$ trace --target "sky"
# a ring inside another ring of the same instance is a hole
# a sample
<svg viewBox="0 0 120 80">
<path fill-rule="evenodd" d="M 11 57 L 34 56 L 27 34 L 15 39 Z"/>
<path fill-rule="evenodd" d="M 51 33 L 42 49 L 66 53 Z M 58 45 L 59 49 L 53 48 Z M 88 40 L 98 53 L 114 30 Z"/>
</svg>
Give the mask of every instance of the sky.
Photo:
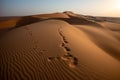
<svg viewBox="0 0 120 80">
<path fill-rule="evenodd" d="M 51 13 L 58 12 L 70 11 L 74 12 L 78 14 L 90 15 L 97 16 L 105 16 L 116 17 L 120 17 L 120 0 L 0 0 L 0 16 L 21 16 L 37 14 Z"/>
</svg>

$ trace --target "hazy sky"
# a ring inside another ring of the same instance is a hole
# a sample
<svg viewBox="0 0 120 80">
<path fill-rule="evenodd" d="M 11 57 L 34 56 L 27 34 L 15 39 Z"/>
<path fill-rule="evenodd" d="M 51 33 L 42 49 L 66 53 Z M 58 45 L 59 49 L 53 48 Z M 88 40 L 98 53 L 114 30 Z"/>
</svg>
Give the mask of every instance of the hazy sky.
<svg viewBox="0 0 120 80">
<path fill-rule="evenodd" d="M 0 16 L 10 16 L 27 15 L 36 14 L 49 13 L 58 12 L 62 12 L 67 10 L 75 12 L 79 14 L 83 14 L 99 16 L 116 16 L 120 17 L 120 0 L 0 0 Z"/>
</svg>

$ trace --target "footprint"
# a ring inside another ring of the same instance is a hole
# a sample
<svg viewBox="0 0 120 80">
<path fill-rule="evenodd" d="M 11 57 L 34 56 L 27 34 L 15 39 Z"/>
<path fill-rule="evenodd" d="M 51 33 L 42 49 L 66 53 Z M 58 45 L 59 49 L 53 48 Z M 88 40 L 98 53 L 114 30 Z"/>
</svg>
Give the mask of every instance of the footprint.
<svg viewBox="0 0 120 80">
<path fill-rule="evenodd" d="M 66 43 L 68 43 L 68 41 L 66 40 L 63 41 Z"/>
<path fill-rule="evenodd" d="M 77 66 L 76 65 L 78 64 L 78 59 L 75 57 L 73 57 L 70 61 L 68 65 L 73 68 Z"/>
<path fill-rule="evenodd" d="M 66 54 L 60 57 L 60 59 L 64 60 L 70 67 L 75 67 L 78 63 L 78 59 L 68 52 L 72 51 L 71 50 L 70 48 L 65 45 L 68 43 L 68 42 L 65 36 L 64 36 L 62 31 L 61 30 L 61 26 L 58 30 L 59 33 L 61 37 L 63 42 L 62 41 L 61 48 L 62 46 L 65 50 Z"/>
<path fill-rule="evenodd" d="M 55 59 L 55 57 L 48 57 L 48 61 L 51 61 Z"/>
<path fill-rule="evenodd" d="M 69 43 L 68 42 L 60 29 L 58 31 L 60 35 L 65 43 Z"/>
<path fill-rule="evenodd" d="M 65 61 L 68 61 L 69 60 L 68 57 L 64 56 L 62 56 L 61 59 Z"/>
<path fill-rule="evenodd" d="M 62 43 L 62 47 L 66 46 L 64 45 L 66 44 Z"/>
<path fill-rule="evenodd" d="M 71 51 L 71 49 L 69 47 L 65 46 L 65 42 L 64 44 L 63 42 L 61 46 L 66 50 L 64 51 Z"/>
<path fill-rule="evenodd" d="M 73 59 L 74 59 L 74 65 L 77 65 L 78 64 L 78 60 L 75 56 Z"/>
<path fill-rule="evenodd" d="M 48 57 L 48 61 L 59 60 L 62 58 L 58 56 L 56 57 Z"/>
<path fill-rule="evenodd" d="M 74 56 L 69 53 L 65 54 L 69 57 L 73 57 Z"/>
<path fill-rule="evenodd" d="M 60 36 L 63 36 L 62 32 L 59 32 Z"/>
<path fill-rule="evenodd" d="M 78 59 L 69 53 L 65 54 L 65 55 L 61 57 L 61 59 L 67 62 L 70 67 L 75 67 L 78 63 Z"/>
<path fill-rule="evenodd" d="M 64 46 L 64 47 L 66 51 L 70 51 L 72 50 L 68 47 Z"/>
</svg>

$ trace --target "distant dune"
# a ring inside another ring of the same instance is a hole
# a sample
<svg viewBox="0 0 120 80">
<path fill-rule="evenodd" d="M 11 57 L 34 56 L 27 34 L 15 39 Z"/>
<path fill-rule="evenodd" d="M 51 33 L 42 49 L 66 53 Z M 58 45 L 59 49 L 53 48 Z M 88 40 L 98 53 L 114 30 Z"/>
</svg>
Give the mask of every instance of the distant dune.
<svg viewBox="0 0 120 80">
<path fill-rule="evenodd" d="M 5 20 L 1 20 L 0 23 L 0 29 L 6 29 L 11 28 L 16 26 L 16 23 L 21 19 L 19 18 L 12 18 Z"/>
<path fill-rule="evenodd" d="M 51 14 L 45 14 L 37 15 L 33 15 L 33 17 L 46 19 L 51 18 L 69 18 L 69 16 L 63 13 L 55 13 Z"/>
<path fill-rule="evenodd" d="M 120 24 L 115 22 L 107 21 L 96 17 L 86 16 L 75 14 L 69 11 L 62 13 L 45 14 L 41 15 L 37 15 L 22 17 L 12 19 L 2 20 L 0 23 L 0 27 L 1 31 L 0 36 L 0 80 L 120 80 L 120 46 L 119 48 L 120 42 Z M 6 30 L 8 31 L 2 31 L 4 30 L 2 29 Z"/>
<path fill-rule="evenodd" d="M 12 28 L 20 26 L 22 26 L 37 22 L 45 20 L 52 19 L 62 20 L 66 21 L 71 24 L 83 24 L 94 25 L 98 25 L 98 26 L 100 25 L 95 22 L 90 20 L 89 20 L 86 18 L 84 18 L 78 15 L 71 12 L 66 12 L 62 13 L 58 13 L 48 14 L 35 15 L 31 16 L 19 17 L 15 17 L 11 18 L 13 17 L 5 18 L 7 17 L 1 18 L 0 25 L 0 29 Z"/>
<path fill-rule="evenodd" d="M 59 13 L 60 12 L 56 13 L 46 14 L 34 15 L 22 17 L 0 17 L 0 30 L 3 29 L 7 29 L 17 27 L 31 24 L 37 22 L 46 20 L 51 19 L 63 20 L 71 24 L 78 25 L 80 24 L 85 25 L 101 26 L 101 25 L 97 23 L 99 22 L 109 22 L 118 23 L 119 25 L 120 21 L 120 18 L 104 17 L 97 17 L 89 16 L 79 15 L 69 11 L 65 11 L 67 12 Z"/>
</svg>

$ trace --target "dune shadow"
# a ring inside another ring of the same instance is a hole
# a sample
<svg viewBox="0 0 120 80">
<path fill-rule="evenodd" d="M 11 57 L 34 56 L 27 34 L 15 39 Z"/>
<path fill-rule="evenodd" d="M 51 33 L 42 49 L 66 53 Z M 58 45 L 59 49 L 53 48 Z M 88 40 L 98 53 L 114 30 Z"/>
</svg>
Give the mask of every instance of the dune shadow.
<svg viewBox="0 0 120 80">
<path fill-rule="evenodd" d="M 49 19 L 38 18 L 31 16 L 26 16 L 24 17 L 23 17 L 17 22 L 15 27 L 17 28 L 18 27 L 31 24 L 34 23 L 42 21 L 54 19 L 55 20 L 60 20 L 70 23 L 68 24 L 77 25 L 91 25 L 100 27 L 102 26 L 95 21 L 94 20 L 92 21 L 85 18 L 72 16 L 68 16 L 71 18 L 47 18 Z"/>
<path fill-rule="evenodd" d="M 65 21 L 69 23 L 69 24 L 76 25 L 91 25 L 100 27 L 102 26 L 95 21 L 91 21 L 84 18 L 80 17 L 68 16 L 71 18 L 51 18 L 54 19 Z"/>
<path fill-rule="evenodd" d="M 34 23 L 43 21 L 48 20 L 53 20 L 51 19 L 57 20 L 61 20 L 66 22 L 72 25 L 90 25 L 94 26 L 101 27 L 101 25 L 94 21 L 91 21 L 84 18 L 79 17 L 69 16 L 71 18 L 47 18 L 49 19 L 38 18 L 31 16 L 24 16 L 26 17 L 21 17 L 21 18 L 16 24 L 14 28 L 10 28 L 12 29 L 17 28 L 22 26 L 29 25 Z"/>
<path fill-rule="evenodd" d="M 18 27 L 31 24 L 37 22 L 42 21 L 42 19 L 31 17 L 33 16 L 25 16 L 27 17 L 23 17 L 16 23 L 16 27 Z"/>
</svg>

